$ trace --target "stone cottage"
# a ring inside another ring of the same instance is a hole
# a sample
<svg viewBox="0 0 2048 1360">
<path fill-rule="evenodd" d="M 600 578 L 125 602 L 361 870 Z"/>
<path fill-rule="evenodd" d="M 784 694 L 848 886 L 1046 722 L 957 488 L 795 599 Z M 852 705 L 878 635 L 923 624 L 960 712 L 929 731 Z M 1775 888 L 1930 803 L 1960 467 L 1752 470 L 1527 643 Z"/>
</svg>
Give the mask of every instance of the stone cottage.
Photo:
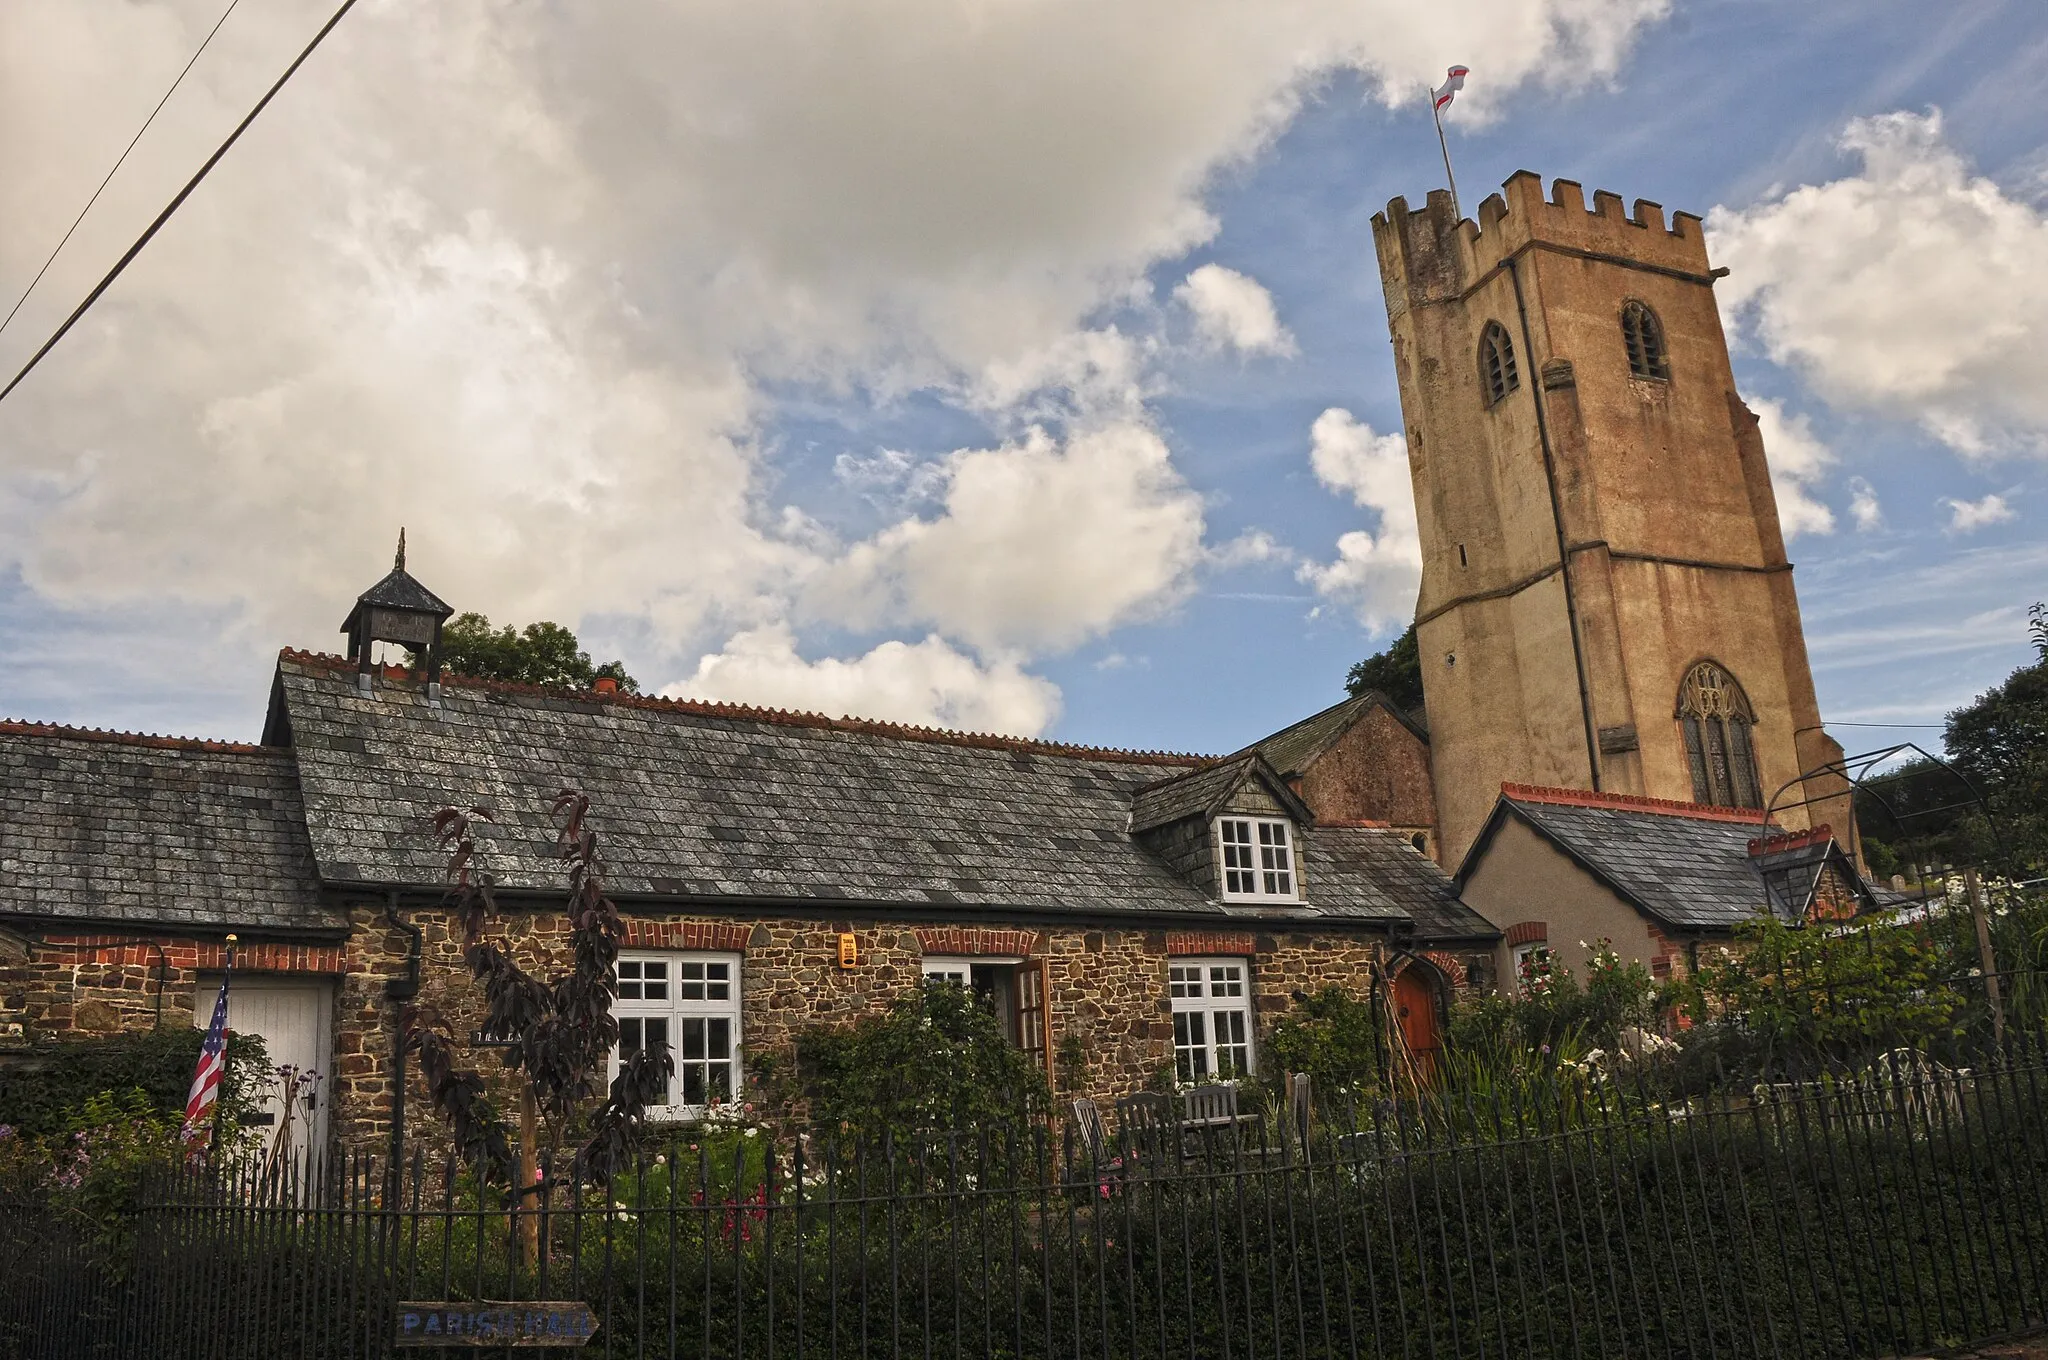
<svg viewBox="0 0 2048 1360">
<path fill-rule="evenodd" d="M 551 800 L 566 786 L 590 795 L 613 897 L 629 921 L 619 1007 L 627 1044 L 666 1039 L 678 1064 L 662 1116 L 683 1119 L 746 1089 L 752 1057 L 784 1051 L 802 1026 L 855 1018 L 934 976 L 976 989 L 1063 1091 L 1109 1099 L 1171 1072 L 1182 1080 L 1259 1068 L 1261 1035 L 1299 994 L 1332 982 L 1363 995 L 1378 976 L 1434 1015 L 1453 988 L 1487 976 L 1499 938 L 1433 862 L 1363 794 L 1328 823 L 1297 787 L 1330 799 L 1333 781 L 1290 779 L 1263 754 L 1287 733 L 1223 759 L 1102 749 L 607 692 L 563 692 L 361 665 L 374 641 L 413 633 L 426 648 L 443 606 L 414 581 L 385 579 L 350 614 L 354 658 L 284 652 L 260 745 L 140 737 L 21 723 L 0 724 L 0 814 L 8 833 L 0 873 L 0 1019 L 13 1046 L 193 1018 L 210 1009 L 231 931 L 238 936 L 233 1024 L 265 1034 L 272 1056 L 325 1074 L 312 1137 L 350 1145 L 377 1142 L 389 1129 L 396 1014 L 415 994 L 468 1032 L 478 998 L 444 908 L 443 861 L 427 819 L 441 805 L 490 808 L 479 843 L 499 886 L 503 935 L 536 968 L 566 941 Z"/>
<path fill-rule="evenodd" d="M 1504 789 L 1455 880 L 1464 901 L 1503 926 L 1498 975 L 1513 982 L 1536 949 L 1577 972 L 1603 939 L 1624 959 L 1646 962 L 1653 980 L 1689 975 L 1702 945 L 1728 945 L 1741 923 L 1768 914 L 1792 924 L 1850 917 L 1879 903 L 1827 825 L 1789 833 L 1765 824 L 1761 811 L 1681 803 L 1636 796 L 1509 784 Z"/>
</svg>

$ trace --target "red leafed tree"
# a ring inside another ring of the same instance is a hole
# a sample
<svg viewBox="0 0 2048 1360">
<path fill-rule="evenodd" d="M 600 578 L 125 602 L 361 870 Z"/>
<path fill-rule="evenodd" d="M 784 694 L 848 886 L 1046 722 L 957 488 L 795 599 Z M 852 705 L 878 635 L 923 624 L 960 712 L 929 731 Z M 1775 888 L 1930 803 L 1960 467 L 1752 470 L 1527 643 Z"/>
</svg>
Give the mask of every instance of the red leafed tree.
<svg viewBox="0 0 2048 1360">
<path fill-rule="evenodd" d="M 523 1074 L 530 1093 L 559 1144 L 580 1134 L 572 1171 L 581 1178 L 606 1181 L 629 1159 L 635 1131 L 649 1106 L 662 1099 L 674 1064 L 665 1044 L 651 1045 L 625 1059 L 607 1091 L 602 1078 L 620 1031 L 612 1011 L 624 923 L 603 889 L 603 864 L 586 794 L 565 788 L 551 805 L 558 827 L 557 852 L 567 875 L 571 970 L 544 982 L 522 969 L 500 942 L 485 934 L 497 912 L 494 881 L 476 844 L 475 825 L 493 820 L 489 809 L 443 807 L 432 818 L 438 842 L 448 853 L 449 906 L 465 938 L 465 963 L 485 994 L 486 1012 L 479 1038 L 502 1045 L 505 1064 Z M 495 1182 L 510 1183 L 513 1174 L 512 1133 L 477 1070 L 459 1067 L 454 1039 L 441 1015 L 432 1006 L 412 1005 L 401 1018 L 407 1046 L 417 1053 L 430 1097 L 451 1127 L 460 1156 Z"/>
</svg>

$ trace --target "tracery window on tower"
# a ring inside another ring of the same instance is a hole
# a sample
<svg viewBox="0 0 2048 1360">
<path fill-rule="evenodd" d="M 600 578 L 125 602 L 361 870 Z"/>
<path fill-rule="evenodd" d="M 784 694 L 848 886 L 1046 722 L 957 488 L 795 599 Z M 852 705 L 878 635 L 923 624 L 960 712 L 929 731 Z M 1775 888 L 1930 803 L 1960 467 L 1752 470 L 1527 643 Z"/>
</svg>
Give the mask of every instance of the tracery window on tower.
<svg viewBox="0 0 2048 1360">
<path fill-rule="evenodd" d="M 1716 806 L 1761 808 L 1762 802 L 1753 742 L 1754 713 L 1739 683 L 1719 664 L 1705 660 L 1691 668 L 1679 690 L 1677 715 L 1683 734 L 1696 802 Z"/>
<path fill-rule="evenodd" d="M 1518 388 L 1519 382 L 1515 356 L 1508 333 L 1499 322 L 1489 322 L 1483 331 L 1480 348 L 1480 368 L 1482 383 L 1489 405 L 1496 404 Z"/>
<path fill-rule="evenodd" d="M 1670 376 L 1668 356 L 1661 325 L 1654 312 L 1640 301 L 1630 300 L 1624 304 L 1621 315 L 1621 325 L 1631 374 L 1639 379 L 1668 380 Z"/>
</svg>

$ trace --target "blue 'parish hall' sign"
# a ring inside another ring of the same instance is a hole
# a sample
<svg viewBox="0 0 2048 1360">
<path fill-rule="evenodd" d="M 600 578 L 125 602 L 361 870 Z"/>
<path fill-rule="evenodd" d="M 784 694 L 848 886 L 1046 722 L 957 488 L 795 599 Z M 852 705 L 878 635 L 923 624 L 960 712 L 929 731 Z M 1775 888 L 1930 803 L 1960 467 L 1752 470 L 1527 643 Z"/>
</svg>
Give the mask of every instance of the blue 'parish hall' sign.
<svg viewBox="0 0 2048 1360">
<path fill-rule="evenodd" d="M 597 1330 L 598 1321 L 584 1302 L 457 1301 L 453 1302 L 401 1302 L 397 1308 L 395 1344 L 399 1346 L 583 1347 Z"/>
</svg>

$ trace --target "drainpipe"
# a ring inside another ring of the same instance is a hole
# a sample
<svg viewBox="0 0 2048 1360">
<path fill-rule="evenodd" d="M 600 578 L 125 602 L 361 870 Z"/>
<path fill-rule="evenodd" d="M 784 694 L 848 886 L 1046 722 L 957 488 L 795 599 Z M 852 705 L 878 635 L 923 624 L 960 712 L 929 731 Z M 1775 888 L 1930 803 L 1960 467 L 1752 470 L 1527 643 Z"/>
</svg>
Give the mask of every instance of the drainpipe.
<svg viewBox="0 0 2048 1360">
<path fill-rule="evenodd" d="M 1526 364 L 1535 409 L 1558 550 L 1560 573 L 1577 678 L 1592 791 L 1601 791 L 1602 784 L 1596 731 L 1572 576 L 1569 550 L 1556 474 L 1555 461 L 1541 386 L 1541 365 L 1537 364 L 1516 256 L 1511 254 L 1506 261 L 1516 302 Z"/>
<path fill-rule="evenodd" d="M 407 1044 L 402 1019 L 394 1016 L 392 1122 L 390 1141 L 390 1173 L 394 1186 L 402 1185 L 407 1081 Z M 387 893 L 384 911 L 386 921 L 409 936 L 405 976 L 387 981 L 386 997 L 401 1006 L 411 1002 L 419 993 L 423 934 L 421 928 L 404 920 L 398 913 L 399 893 L 393 889 Z"/>
</svg>

